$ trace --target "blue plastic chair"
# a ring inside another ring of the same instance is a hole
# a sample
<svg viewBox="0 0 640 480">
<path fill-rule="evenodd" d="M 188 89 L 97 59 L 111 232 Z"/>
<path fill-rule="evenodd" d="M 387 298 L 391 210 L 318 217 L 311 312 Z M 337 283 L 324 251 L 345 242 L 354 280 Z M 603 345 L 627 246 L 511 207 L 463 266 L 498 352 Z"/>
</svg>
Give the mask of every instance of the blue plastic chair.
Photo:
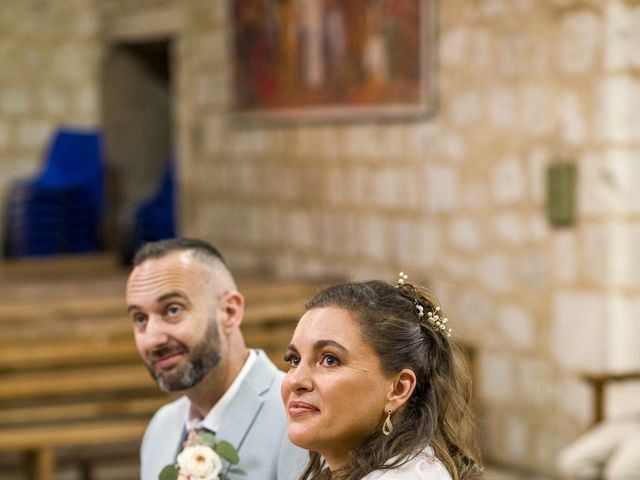
<svg viewBox="0 0 640 480">
<path fill-rule="evenodd" d="M 176 211 L 175 198 L 176 192 L 175 161 L 170 158 L 167 163 L 160 185 L 152 197 L 140 204 L 135 212 L 133 230 L 130 241 L 124 253 L 124 260 L 127 264 L 139 248 L 147 242 L 176 237 Z"/>
<path fill-rule="evenodd" d="M 41 172 L 33 178 L 18 180 L 10 187 L 6 218 L 5 254 L 9 257 L 13 257 L 96 251 L 99 247 L 99 233 L 100 219 L 104 204 L 103 167 L 100 133 L 94 130 L 59 129 L 55 134 L 50 146 Z"/>
</svg>

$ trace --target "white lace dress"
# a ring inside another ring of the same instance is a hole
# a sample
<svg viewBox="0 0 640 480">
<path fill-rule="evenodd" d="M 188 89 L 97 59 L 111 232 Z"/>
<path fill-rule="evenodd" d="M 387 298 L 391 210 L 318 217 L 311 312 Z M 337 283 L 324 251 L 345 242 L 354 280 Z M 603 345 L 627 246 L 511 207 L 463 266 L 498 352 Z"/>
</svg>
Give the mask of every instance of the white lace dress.
<svg viewBox="0 0 640 480">
<path fill-rule="evenodd" d="M 363 480 L 451 480 L 451 477 L 444 465 L 436 458 L 431 447 L 427 447 L 424 451 L 408 462 L 397 468 L 389 470 L 380 470 L 372 472 L 361 479 Z"/>
</svg>

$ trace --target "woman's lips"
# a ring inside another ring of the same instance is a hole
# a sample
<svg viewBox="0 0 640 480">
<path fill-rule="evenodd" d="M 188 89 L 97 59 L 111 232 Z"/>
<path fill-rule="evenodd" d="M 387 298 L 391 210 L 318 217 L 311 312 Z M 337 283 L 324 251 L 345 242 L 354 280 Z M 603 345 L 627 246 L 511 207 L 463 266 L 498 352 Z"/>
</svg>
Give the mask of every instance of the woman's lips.
<svg viewBox="0 0 640 480">
<path fill-rule="evenodd" d="M 303 415 L 308 414 L 318 413 L 320 410 L 316 407 L 312 405 L 305 402 L 297 401 L 291 401 L 288 406 L 288 412 L 290 416 L 295 417 Z"/>
</svg>

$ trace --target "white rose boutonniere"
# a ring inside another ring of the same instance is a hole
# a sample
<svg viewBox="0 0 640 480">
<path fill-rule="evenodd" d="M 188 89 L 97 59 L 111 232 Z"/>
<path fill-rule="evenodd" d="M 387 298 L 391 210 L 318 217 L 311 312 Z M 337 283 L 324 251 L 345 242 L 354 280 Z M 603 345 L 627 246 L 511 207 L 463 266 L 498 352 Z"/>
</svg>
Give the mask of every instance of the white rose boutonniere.
<svg viewBox="0 0 640 480">
<path fill-rule="evenodd" d="M 223 460 L 234 465 L 240 461 L 237 451 L 230 443 L 223 440 L 218 442 L 213 433 L 204 431 L 191 432 L 184 444 L 183 449 L 177 457 L 177 464 L 167 465 L 160 473 L 159 480 L 225 480 L 219 475 L 223 468 Z"/>
</svg>

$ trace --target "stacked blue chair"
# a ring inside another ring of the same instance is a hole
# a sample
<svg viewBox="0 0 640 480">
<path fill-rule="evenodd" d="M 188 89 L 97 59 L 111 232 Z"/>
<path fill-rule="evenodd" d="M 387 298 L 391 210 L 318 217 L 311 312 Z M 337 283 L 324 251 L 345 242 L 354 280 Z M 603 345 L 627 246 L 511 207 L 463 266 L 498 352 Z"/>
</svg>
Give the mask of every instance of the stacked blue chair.
<svg viewBox="0 0 640 480">
<path fill-rule="evenodd" d="M 99 228 L 104 199 L 103 164 L 100 135 L 97 131 L 60 129 L 55 134 L 42 170 L 36 177 L 15 182 L 10 188 L 6 214 L 5 253 L 7 257 L 22 257 L 96 251 L 99 247 Z"/>
<path fill-rule="evenodd" d="M 174 161 L 170 159 L 167 163 L 163 177 L 158 189 L 152 197 L 139 205 L 135 213 L 133 239 L 130 252 L 134 252 L 145 243 L 158 240 L 176 237 L 176 232 L 175 221 L 176 217 L 175 198 L 175 170 Z"/>
</svg>

